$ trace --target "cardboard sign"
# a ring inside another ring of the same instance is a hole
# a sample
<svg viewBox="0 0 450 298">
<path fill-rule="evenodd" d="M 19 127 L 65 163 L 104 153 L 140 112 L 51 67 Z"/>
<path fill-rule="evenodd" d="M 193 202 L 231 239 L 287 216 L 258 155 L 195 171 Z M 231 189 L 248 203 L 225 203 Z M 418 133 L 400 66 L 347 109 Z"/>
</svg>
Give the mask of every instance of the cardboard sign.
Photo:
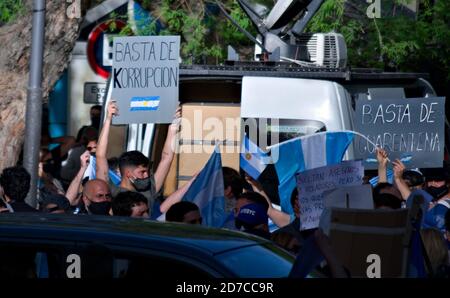
<svg viewBox="0 0 450 298">
<path fill-rule="evenodd" d="M 319 226 L 320 217 L 325 207 L 324 202 L 324 194 L 328 191 L 342 186 L 361 185 L 364 174 L 364 169 L 362 165 L 362 161 L 348 161 L 335 165 L 317 168 L 300 173 L 296 176 L 299 196 L 301 230 L 313 229 Z"/>
<path fill-rule="evenodd" d="M 180 36 L 138 36 L 136 37 L 114 37 L 113 52 L 113 67 L 111 75 L 111 82 L 113 86 L 112 99 L 117 101 L 119 112 L 119 116 L 113 118 L 113 124 L 150 123 L 171 123 L 178 103 L 179 77 L 179 62 Z"/>
<path fill-rule="evenodd" d="M 372 142 L 388 152 L 390 160 L 401 159 L 409 167 L 430 168 L 441 167 L 444 155 L 445 136 L 444 132 L 445 116 L 445 97 L 433 97 L 431 98 L 385 99 L 359 99 L 356 104 L 355 130 L 366 136 Z M 375 146 L 361 137 L 356 137 L 354 144 L 356 158 L 364 160 L 366 169 L 377 169 Z"/>
</svg>

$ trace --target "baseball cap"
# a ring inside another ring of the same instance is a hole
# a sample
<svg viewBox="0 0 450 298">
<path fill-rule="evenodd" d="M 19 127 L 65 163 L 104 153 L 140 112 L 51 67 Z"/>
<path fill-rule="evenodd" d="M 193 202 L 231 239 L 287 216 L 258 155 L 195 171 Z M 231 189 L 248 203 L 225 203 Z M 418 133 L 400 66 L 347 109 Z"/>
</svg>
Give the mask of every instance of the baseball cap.
<svg viewBox="0 0 450 298">
<path fill-rule="evenodd" d="M 252 226 L 256 226 L 260 224 L 267 224 L 268 222 L 268 216 L 265 207 L 260 204 L 254 203 L 250 203 L 252 204 L 243 205 L 245 206 L 241 207 L 238 215 L 236 219 L 241 222 L 248 225 Z"/>
</svg>

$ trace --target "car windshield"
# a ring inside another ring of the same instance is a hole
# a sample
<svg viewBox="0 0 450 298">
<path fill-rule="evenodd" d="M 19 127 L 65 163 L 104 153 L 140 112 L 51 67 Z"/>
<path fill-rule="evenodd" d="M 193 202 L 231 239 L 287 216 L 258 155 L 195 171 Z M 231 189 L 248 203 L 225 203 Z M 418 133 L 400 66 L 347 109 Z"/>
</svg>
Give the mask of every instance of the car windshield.
<svg viewBox="0 0 450 298">
<path fill-rule="evenodd" d="M 288 277 L 289 274 L 293 265 L 294 259 L 290 254 L 274 246 L 268 246 L 254 245 L 233 250 L 222 253 L 216 256 L 221 263 L 239 277 L 246 278 L 277 278 Z"/>
</svg>

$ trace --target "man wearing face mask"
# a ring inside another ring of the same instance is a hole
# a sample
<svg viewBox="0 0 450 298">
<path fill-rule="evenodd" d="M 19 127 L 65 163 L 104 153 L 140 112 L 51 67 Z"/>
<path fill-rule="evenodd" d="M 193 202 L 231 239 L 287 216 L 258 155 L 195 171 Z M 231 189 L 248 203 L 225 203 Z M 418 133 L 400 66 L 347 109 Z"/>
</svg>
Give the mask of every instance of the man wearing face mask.
<svg viewBox="0 0 450 298">
<path fill-rule="evenodd" d="M 179 119 L 181 115 L 179 108 L 175 115 L 174 121 L 169 127 L 160 162 L 154 174 L 150 172 L 149 165 L 149 159 L 138 151 L 132 151 L 123 153 L 119 159 L 119 168 L 122 179 L 119 187 L 110 182 L 111 190 L 114 198 L 119 192 L 129 191 L 138 192 L 145 196 L 148 201 L 148 206 L 150 213 L 158 193 L 162 187 L 169 171 L 174 155 L 174 144 L 179 125 Z M 118 109 L 114 100 L 108 103 L 106 118 L 99 136 L 96 153 L 96 178 L 105 181 L 109 181 L 108 172 L 109 168 L 106 154 L 107 150 L 109 132 L 113 116 L 118 115 Z M 173 200 L 166 200 L 160 205 L 160 211 L 164 214 L 173 203 Z"/>
<path fill-rule="evenodd" d="M 445 233 L 445 216 L 447 212 L 450 208 L 450 193 L 447 182 L 448 176 L 446 170 L 442 168 L 435 169 L 429 170 L 425 173 L 426 179 L 426 190 L 429 194 L 433 196 L 433 201 L 429 209 L 426 213 L 424 217 L 423 228 L 435 228 L 439 229 L 443 233 Z"/>
<path fill-rule="evenodd" d="M 82 199 L 82 206 L 80 206 L 80 213 L 84 214 L 97 215 L 110 215 L 112 196 L 108 184 L 102 180 L 95 179 L 87 182 L 83 188 Z"/>
</svg>

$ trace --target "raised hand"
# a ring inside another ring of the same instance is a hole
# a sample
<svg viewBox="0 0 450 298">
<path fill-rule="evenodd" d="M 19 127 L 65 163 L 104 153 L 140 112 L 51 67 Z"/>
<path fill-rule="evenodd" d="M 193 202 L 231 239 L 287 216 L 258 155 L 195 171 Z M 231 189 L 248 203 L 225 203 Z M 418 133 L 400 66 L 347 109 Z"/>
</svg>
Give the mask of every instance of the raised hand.
<svg viewBox="0 0 450 298">
<path fill-rule="evenodd" d="M 402 161 L 401 161 L 398 159 L 392 162 L 393 166 L 394 173 L 394 177 L 398 179 L 401 179 L 406 168 Z"/>
<path fill-rule="evenodd" d="M 108 103 L 107 112 L 107 117 L 108 119 L 112 119 L 113 116 L 118 116 L 119 114 L 119 110 L 117 106 L 116 101 L 112 100 Z"/>
<path fill-rule="evenodd" d="M 383 166 L 386 166 L 388 161 L 389 161 L 387 152 L 382 148 L 377 148 L 376 151 L 376 155 L 378 163 Z"/>
<path fill-rule="evenodd" d="M 87 149 L 80 157 L 81 167 L 85 169 L 89 165 L 90 157 L 90 153 Z"/>
</svg>

